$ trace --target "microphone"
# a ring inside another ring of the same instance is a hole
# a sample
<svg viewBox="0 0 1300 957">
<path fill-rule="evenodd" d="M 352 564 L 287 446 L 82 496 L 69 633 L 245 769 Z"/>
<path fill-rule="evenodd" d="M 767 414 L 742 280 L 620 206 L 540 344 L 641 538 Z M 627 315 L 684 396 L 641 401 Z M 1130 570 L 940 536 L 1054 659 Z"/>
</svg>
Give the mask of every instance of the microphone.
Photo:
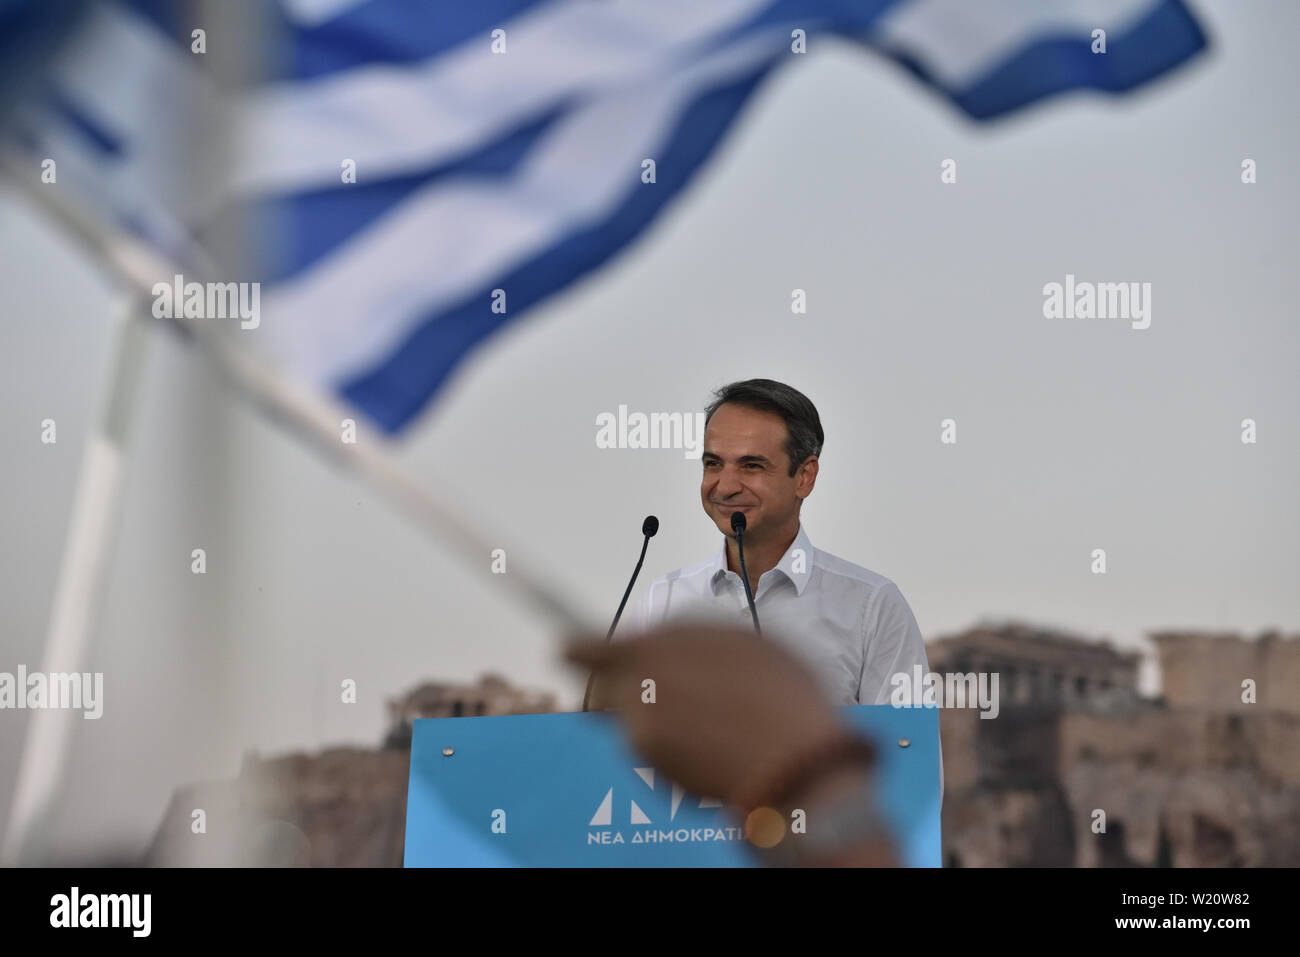
<svg viewBox="0 0 1300 957">
<path fill-rule="evenodd" d="M 656 516 L 650 515 L 645 518 L 642 525 L 642 533 L 644 537 L 640 555 L 631 578 L 607 634 L 606 641 L 610 640 L 620 619 L 631 591 L 642 567 L 643 562 L 648 546 L 649 539 L 658 533 L 659 522 Z M 582 711 L 586 713 L 589 709 L 589 703 L 595 674 L 589 677 L 584 695 Z"/>
<path fill-rule="evenodd" d="M 747 525 L 747 521 L 743 512 L 737 511 L 732 513 L 730 521 L 732 529 L 736 536 L 741 577 L 756 633 L 761 637 L 762 633 L 748 576 L 743 551 L 743 535 Z"/>
</svg>

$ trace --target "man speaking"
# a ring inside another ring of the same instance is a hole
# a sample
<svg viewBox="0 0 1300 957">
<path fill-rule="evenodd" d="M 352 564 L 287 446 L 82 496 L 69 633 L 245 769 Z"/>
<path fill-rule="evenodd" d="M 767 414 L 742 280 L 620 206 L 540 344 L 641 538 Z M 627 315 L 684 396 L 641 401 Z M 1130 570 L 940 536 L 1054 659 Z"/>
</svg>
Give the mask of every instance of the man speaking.
<svg viewBox="0 0 1300 957">
<path fill-rule="evenodd" d="M 682 617 L 711 618 L 751 626 L 751 611 L 742 581 L 738 535 L 733 529 L 733 514 L 744 516 L 740 538 L 759 625 L 764 635 L 785 646 L 812 669 L 834 705 L 888 704 L 893 674 L 929 673 L 923 640 L 913 614 L 897 586 L 888 578 L 814 547 L 800 520 L 801 505 L 814 489 L 824 437 L 817 410 L 807 397 L 790 386 L 769 379 L 750 379 L 720 388 L 707 408 L 702 461 L 701 503 L 723 538 L 714 558 L 673 572 L 653 582 L 641 601 L 639 626 L 644 631 Z"/>
</svg>

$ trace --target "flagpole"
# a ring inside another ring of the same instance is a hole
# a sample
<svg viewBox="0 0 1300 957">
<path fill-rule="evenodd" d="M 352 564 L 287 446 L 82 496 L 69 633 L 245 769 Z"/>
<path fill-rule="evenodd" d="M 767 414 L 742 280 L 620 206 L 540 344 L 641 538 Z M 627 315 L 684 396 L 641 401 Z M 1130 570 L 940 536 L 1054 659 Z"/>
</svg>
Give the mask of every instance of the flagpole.
<svg viewBox="0 0 1300 957">
<path fill-rule="evenodd" d="M 430 535 L 469 562 L 487 568 L 495 545 L 459 517 L 457 510 L 434 495 L 398 461 L 393 443 L 379 434 L 350 444 L 341 440 L 341 422 L 355 413 L 327 394 L 285 376 L 207 324 L 154 319 L 144 306 L 158 278 L 182 271 L 129 233 L 95 219 L 55 190 L 42 185 L 14 155 L 0 151 L 0 166 L 37 206 L 52 216 L 126 283 L 131 295 L 130 312 L 124 313 L 96 432 L 87 440 L 74 510 L 61 568 L 42 667 L 44 671 L 80 672 L 89 650 L 90 611 L 106 570 L 105 557 L 120 493 L 123 459 L 148 322 L 172 323 L 199 344 L 230 385 L 338 464 L 351 468 L 378 493 Z M 42 708 L 31 714 L 1 854 L 0 864 L 36 863 L 53 812 L 71 738 L 73 712 Z M 512 545 L 509 574 L 496 576 L 504 590 L 534 606 L 566 633 L 598 634 L 602 628 L 535 568 L 542 567 Z"/>
<path fill-rule="evenodd" d="M 117 321 L 107 384 L 98 406 L 94 426 L 86 441 L 40 669 L 45 675 L 82 672 L 88 658 L 91 624 L 102 590 L 121 493 L 126 447 L 134 416 L 134 401 L 147 348 L 147 336 L 134 301 L 116 308 Z M 57 790 L 70 748 L 74 721 L 82 720 L 82 714 L 74 709 L 46 708 L 31 711 L 0 858 L 2 867 L 41 860 L 56 802 Z M 27 688 L 17 688 L 17 694 L 26 696 Z"/>
</svg>

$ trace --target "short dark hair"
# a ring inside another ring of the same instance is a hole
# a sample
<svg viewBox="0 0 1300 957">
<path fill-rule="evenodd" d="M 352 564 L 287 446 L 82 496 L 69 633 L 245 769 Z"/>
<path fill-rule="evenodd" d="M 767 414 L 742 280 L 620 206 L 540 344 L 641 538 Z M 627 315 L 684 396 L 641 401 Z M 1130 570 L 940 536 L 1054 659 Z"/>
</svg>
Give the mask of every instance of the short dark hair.
<svg viewBox="0 0 1300 957">
<path fill-rule="evenodd" d="M 785 422 L 787 429 L 785 449 L 790 461 L 789 475 L 794 476 L 801 464 L 810 456 L 820 456 L 824 441 L 824 435 L 817 410 L 811 401 L 799 391 L 785 384 L 769 379 L 752 379 L 727 384 L 713 392 L 714 400 L 706 408 L 706 426 L 721 405 L 731 403 L 779 415 Z"/>
</svg>

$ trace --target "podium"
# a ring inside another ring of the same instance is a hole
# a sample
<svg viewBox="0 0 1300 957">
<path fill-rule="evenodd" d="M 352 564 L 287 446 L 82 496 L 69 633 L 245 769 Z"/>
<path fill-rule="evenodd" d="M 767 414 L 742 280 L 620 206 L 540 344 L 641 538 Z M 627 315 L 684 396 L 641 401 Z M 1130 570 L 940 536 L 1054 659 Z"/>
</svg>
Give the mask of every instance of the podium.
<svg viewBox="0 0 1300 957">
<path fill-rule="evenodd" d="M 594 712 L 414 720 L 406 818 L 404 864 L 408 867 L 517 867 L 540 866 L 647 867 L 755 867 L 740 825 L 716 800 L 686 793 L 629 749 L 613 715 Z M 878 758 L 874 776 L 877 812 L 890 830 L 904 867 L 941 866 L 939 722 L 936 708 L 877 705 L 840 707 L 845 722 L 874 741 Z"/>
</svg>

